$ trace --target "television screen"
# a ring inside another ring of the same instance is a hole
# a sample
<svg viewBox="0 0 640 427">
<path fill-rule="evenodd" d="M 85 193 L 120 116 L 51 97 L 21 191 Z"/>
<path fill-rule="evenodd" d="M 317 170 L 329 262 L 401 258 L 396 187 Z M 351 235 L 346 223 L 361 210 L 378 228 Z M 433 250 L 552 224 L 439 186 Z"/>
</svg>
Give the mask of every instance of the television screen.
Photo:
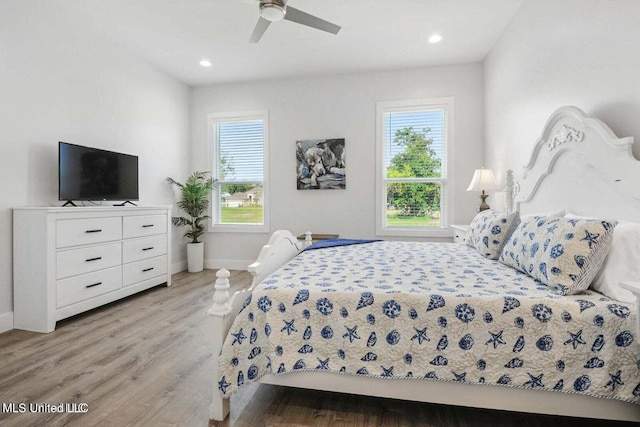
<svg viewBox="0 0 640 427">
<path fill-rule="evenodd" d="M 138 157 L 120 153 L 72 144 L 59 141 L 59 200 L 138 200 Z"/>
</svg>

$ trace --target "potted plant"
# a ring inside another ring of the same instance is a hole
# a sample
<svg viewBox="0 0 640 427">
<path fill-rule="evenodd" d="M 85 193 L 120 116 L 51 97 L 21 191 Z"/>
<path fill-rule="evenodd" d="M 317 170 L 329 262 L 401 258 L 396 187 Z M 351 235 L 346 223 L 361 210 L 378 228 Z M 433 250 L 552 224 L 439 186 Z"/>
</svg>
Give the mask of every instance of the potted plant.
<svg viewBox="0 0 640 427">
<path fill-rule="evenodd" d="M 189 217 L 172 217 L 172 223 L 176 226 L 187 226 L 188 229 L 184 236 L 191 240 L 187 245 L 188 272 L 199 272 L 203 270 L 204 262 L 204 243 L 199 241 L 199 237 L 204 233 L 206 221 L 210 216 L 206 214 L 209 203 L 209 196 L 213 188 L 215 180 L 208 176 L 211 172 L 195 172 L 189 176 L 184 184 L 180 183 L 169 177 L 166 179 L 169 183 L 177 186 L 181 191 L 182 198 L 177 204 L 179 208 L 186 213 Z"/>
</svg>

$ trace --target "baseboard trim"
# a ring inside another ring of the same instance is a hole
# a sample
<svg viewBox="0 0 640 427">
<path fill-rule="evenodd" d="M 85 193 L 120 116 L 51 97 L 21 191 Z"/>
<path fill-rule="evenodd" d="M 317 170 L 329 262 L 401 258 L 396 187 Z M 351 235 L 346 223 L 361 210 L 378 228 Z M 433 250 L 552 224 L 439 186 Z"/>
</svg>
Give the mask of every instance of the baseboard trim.
<svg viewBox="0 0 640 427">
<path fill-rule="evenodd" d="M 205 259 L 204 268 L 209 269 L 219 269 L 224 268 L 228 270 L 242 270 L 246 271 L 249 265 L 255 261 L 253 260 L 234 260 L 212 259 Z"/>
<path fill-rule="evenodd" d="M 171 274 L 174 274 L 187 270 L 187 261 L 185 260 L 183 261 L 175 262 L 171 264 Z"/>
<path fill-rule="evenodd" d="M 14 329 L 14 313 L 12 312 L 8 312 L 10 313 L 0 314 L 0 333 L 6 332 L 11 330 Z"/>
<path fill-rule="evenodd" d="M 211 259 L 205 259 L 204 264 L 204 269 L 218 269 L 225 268 L 228 270 L 239 270 L 246 271 L 249 265 L 255 261 L 253 260 L 233 260 Z M 186 260 L 182 261 L 171 263 L 171 274 L 175 274 L 184 271 L 188 270 L 188 265 Z"/>
</svg>

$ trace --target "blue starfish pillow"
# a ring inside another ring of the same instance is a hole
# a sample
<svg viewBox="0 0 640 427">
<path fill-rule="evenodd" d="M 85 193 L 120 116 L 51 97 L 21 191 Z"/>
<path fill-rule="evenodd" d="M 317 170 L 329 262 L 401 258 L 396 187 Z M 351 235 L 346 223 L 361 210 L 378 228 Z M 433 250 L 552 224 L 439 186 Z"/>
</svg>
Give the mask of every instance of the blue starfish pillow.
<svg viewBox="0 0 640 427">
<path fill-rule="evenodd" d="M 508 240 L 510 236 L 520 222 L 519 212 L 514 212 L 509 214 L 492 210 L 486 210 L 477 214 L 470 225 L 467 235 L 467 244 L 477 249 L 482 256 L 491 259 L 498 259 L 503 247 Z"/>
<path fill-rule="evenodd" d="M 563 295 L 576 293 L 587 289 L 598 272 L 609 251 L 617 221 L 613 221 L 544 217 L 532 217 L 522 222 L 514 232 L 500 255 L 500 262 L 519 270 L 555 289 Z"/>
</svg>

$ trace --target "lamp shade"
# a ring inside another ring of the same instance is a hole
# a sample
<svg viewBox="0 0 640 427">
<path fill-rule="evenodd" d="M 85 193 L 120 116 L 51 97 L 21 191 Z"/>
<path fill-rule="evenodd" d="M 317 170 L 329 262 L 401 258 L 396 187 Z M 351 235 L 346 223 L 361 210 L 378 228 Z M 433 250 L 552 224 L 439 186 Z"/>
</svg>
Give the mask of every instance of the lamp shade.
<svg viewBox="0 0 640 427">
<path fill-rule="evenodd" d="M 492 170 L 487 168 L 475 169 L 475 171 L 472 180 L 466 191 L 469 191 L 499 190 L 498 185 L 493 174 Z"/>
</svg>

